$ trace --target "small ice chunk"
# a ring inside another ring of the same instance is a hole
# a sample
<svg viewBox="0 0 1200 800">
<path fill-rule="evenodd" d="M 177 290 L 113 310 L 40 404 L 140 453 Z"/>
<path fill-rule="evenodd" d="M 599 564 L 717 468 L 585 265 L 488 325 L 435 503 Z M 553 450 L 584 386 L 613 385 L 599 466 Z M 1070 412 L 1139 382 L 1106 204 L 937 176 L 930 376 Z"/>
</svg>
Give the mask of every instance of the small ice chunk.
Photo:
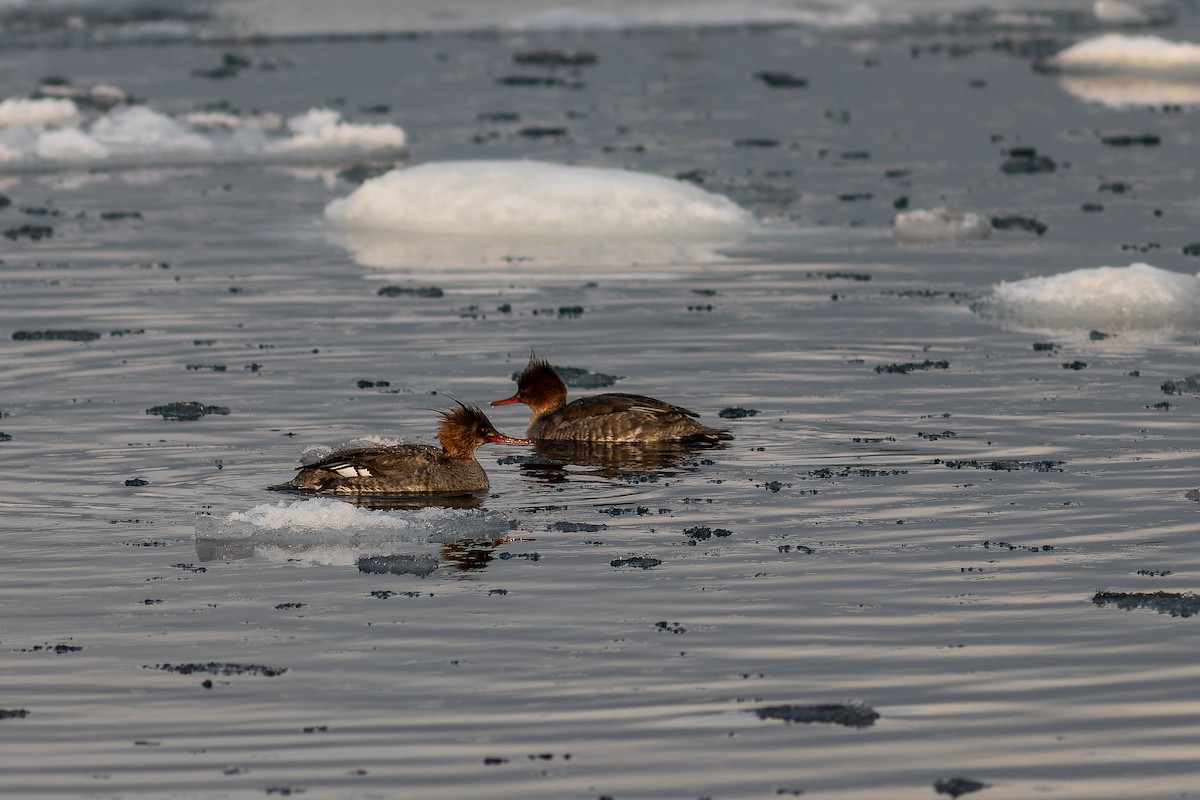
<svg viewBox="0 0 1200 800">
<path fill-rule="evenodd" d="M 503 514 L 481 509 L 462 509 L 431 507 L 412 510 L 370 510 L 336 498 L 315 497 L 308 499 L 259 504 L 245 511 L 234 511 L 223 517 L 203 516 L 198 519 L 197 536 L 209 539 L 242 539 L 251 537 L 257 540 L 279 542 L 344 542 L 350 536 L 358 537 L 357 541 L 383 541 L 415 543 L 448 543 L 467 538 L 502 538 L 514 526 Z"/>
<path fill-rule="evenodd" d="M 1150 15 L 1142 9 L 1121 0 L 1095 0 L 1093 7 L 1093 12 L 1097 20 L 1110 24 L 1123 25 L 1140 25 L 1151 21 Z"/>
<path fill-rule="evenodd" d="M 124 91 L 117 87 L 106 84 L 101 84 L 94 87 L 88 91 L 88 100 L 100 108 L 110 108 L 128 101 L 128 97 Z"/>
<path fill-rule="evenodd" d="M 1200 79 L 1200 45 L 1184 42 L 1175 42 L 1152 35 L 1128 35 L 1115 33 L 1098 36 L 1076 44 L 1040 62 L 1038 67 L 1049 71 L 1076 74 L 1107 74 L 1148 73 L 1195 77 Z"/>
<path fill-rule="evenodd" d="M 920 209 L 900 213 L 896 217 L 893 229 L 893 237 L 897 243 L 925 243 L 970 241 L 987 239 L 991 235 L 992 227 L 988 219 L 981 215 L 969 212 L 963 213 L 952 211 L 944 207 L 939 207 L 929 210 Z"/>
<path fill-rule="evenodd" d="M 50 126 L 66 124 L 77 121 L 79 116 L 78 108 L 72 100 L 48 98 L 35 99 L 17 98 L 8 98 L 0 102 L 0 128 L 19 126 Z"/>
<path fill-rule="evenodd" d="M 343 121 L 340 114 L 333 109 L 313 109 L 287 120 L 287 128 L 294 136 L 281 142 L 280 149 L 288 151 L 337 150 L 402 151 L 407 147 L 406 135 L 403 129 L 391 124 L 356 124 Z"/>
<path fill-rule="evenodd" d="M 974 306 L 978 312 L 1005 327 L 1038 330 L 1093 330 L 1116 331 L 1194 330 L 1200 327 L 1200 281 L 1195 276 L 1160 269 L 1144 263 L 1136 263 L 1126 267 L 1096 267 L 996 284 L 989 295 Z"/>
<path fill-rule="evenodd" d="M 315 498 L 257 505 L 247 510 L 198 517 L 196 527 L 196 550 L 201 560 L 227 560 L 247 558 L 329 565 L 353 565 L 365 557 L 400 559 L 413 558 L 436 565 L 442 546 L 465 540 L 502 540 L 517 525 L 502 514 L 488 510 L 432 507 L 409 510 L 370 510 L 336 498 Z"/>
<path fill-rule="evenodd" d="M 271 504 L 259 504 L 243 512 L 230 512 L 219 529 L 228 538 L 266 532 L 285 532 L 298 534 L 337 531 L 347 533 L 378 529 L 408 530 L 414 525 L 407 517 L 384 511 L 372 511 L 332 498 L 317 498 L 312 500 L 282 501 Z"/>
<path fill-rule="evenodd" d="M 498 161 L 437 162 L 396 170 L 365 182 L 350 196 L 332 201 L 325 209 L 326 220 L 337 229 L 486 237 L 518 237 L 535 240 L 610 237 L 712 241 L 742 236 L 752 228 L 753 216 L 730 200 L 679 180 L 618 169 L 570 166 L 528 160 Z"/>
</svg>

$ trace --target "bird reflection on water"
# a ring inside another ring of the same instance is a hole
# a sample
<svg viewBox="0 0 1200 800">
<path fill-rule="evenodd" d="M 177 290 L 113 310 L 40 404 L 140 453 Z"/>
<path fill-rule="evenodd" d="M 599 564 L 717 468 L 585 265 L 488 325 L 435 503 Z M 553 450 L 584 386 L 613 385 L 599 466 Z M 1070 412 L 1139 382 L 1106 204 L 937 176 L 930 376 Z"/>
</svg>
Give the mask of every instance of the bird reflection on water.
<svg viewBox="0 0 1200 800">
<path fill-rule="evenodd" d="M 693 472 L 710 460 L 707 454 L 728 448 L 726 441 L 672 441 L 648 443 L 614 443 L 562 440 L 537 440 L 530 456 L 514 455 L 498 459 L 501 464 L 519 464 L 523 474 L 552 483 L 567 482 L 572 474 L 630 481 L 653 480 L 662 477 L 670 477 L 683 472 Z M 583 467 L 572 471 L 570 467 Z"/>
</svg>

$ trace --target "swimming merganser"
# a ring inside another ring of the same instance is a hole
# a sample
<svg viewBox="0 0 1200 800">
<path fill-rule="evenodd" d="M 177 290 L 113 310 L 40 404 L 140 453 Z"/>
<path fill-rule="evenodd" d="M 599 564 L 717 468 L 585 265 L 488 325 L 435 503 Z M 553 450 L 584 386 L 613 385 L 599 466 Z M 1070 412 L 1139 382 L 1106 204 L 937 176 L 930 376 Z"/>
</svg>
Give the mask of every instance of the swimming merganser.
<svg viewBox="0 0 1200 800">
<path fill-rule="evenodd" d="M 498 433 L 488 418 L 478 407 L 459 403 L 459 407 L 441 412 L 442 420 L 438 434 L 442 449 L 428 445 L 412 444 L 341 450 L 315 463 L 299 467 L 299 473 L 289 482 L 267 487 L 272 490 L 295 490 L 306 493 L 351 495 L 372 494 L 414 494 L 436 496 L 472 495 L 486 492 L 489 487 L 487 475 L 475 457 L 476 450 L 485 443 L 532 444 L 531 440 L 514 438 Z"/>
<path fill-rule="evenodd" d="M 531 356 L 530 362 L 517 379 L 517 392 L 512 397 L 491 402 L 492 407 L 523 402 L 532 410 L 527 436 L 536 440 L 568 440 L 615 443 L 626 442 L 709 441 L 732 438 L 728 431 L 707 427 L 696 421 L 698 413 L 645 396 L 620 393 L 607 393 L 583 398 L 567 403 L 567 386 L 546 360 Z"/>
</svg>

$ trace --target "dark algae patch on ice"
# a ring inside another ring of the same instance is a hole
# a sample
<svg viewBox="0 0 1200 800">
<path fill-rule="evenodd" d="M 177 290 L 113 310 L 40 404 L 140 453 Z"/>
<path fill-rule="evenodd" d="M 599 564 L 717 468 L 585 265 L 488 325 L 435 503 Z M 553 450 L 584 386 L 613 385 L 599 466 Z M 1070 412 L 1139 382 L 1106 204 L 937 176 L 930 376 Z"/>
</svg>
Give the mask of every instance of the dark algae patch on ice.
<svg viewBox="0 0 1200 800">
<path fill-rule="evenodd" d="M 1013 551 L 1042 552 L 1049 552 L 1055 550 L 1054 545 L 1022 545 L 1003 541 L 986 540 L 982 542 L 983 549 L 989 549 Z"/>
<path fill-rule="evenodd" d="M 52 226 L 24 224 L 3 230 L 3 235 L 7 238 L 14 241 L 21 238 L 37 241 L 53 237 L 53 230 Z"/>
<path fill-rule="evenodd" d="M 762 720 L 780 720 L 792 723 L 814 723 L 837 724 L 848 727 L 861 728 L 871 727 L 881 715 L 868 705 L 852 704 L 821 704 L 811 706 L 789 705 L 768 706 L 751 710 Z"/>
<path fill-rule="evenodd" d="M 721 538 L 730 537 L 733 533 L 731 530 L 722 528 L 711 528 L 707 526 L 695 526 L 684 530 L 683 535 L 694 541 L 704 541 L 714 537 Z"/>
<path fill-rule="evenodd" d="M 1033 233 L 1039 236 L 1043 235 L 1048 229 L 1047 225 L 1035 219 L 1014 215 L 992 217 L 991 221 L 992 227 L 998 230 L 1016 230 Z"/>
<path fill-rule="evenodd" d="M 934 782 L 933 787 L 938 794 L 950 795 L 951 799 L 987 788 L 989 784 L 963 777 L 953 777 L 946 779 L 940 779 Z"/>
<path fill-rule="evenodd" d="M 246 675 L 255 676 L 274 677 L 287 673 L 288 667 L 280 668 L 260 665 L 212 662 L 205 663 L 184 663 L 176 664 L 166 663 L 143 667 L 147 669 L 154 669 L 183 675 L 206 674 L 224 676 L 241 676 Z"/>
<path fill-rule="evenodd" d="M 1168 380 L 1162 383 L 1160 389 L 1166 394 L 1170 395 L 1193 394 L 1200 394 L 1200 372 L 1183 378 L 1179 380 Z"/>
<path fill-rule="evenodd" d="M 101 338 L 101 334 L 90 330 L 72 329 L 63 330 L 23 331 L 17 331 L 12 334 L 12 339 L 16 341 L 73 341 L 90 342 Z"/>
<path fill-rule="evenodd" d="M 1200 597 L 1190 593 L 1183 593 L 1159 591 L 1155 592 L 1119 592 L 1097 591 L 1091 601 L 1098 606 L 1113 605 L 1124 610 L 1133 610 L 1141 608 L 1151 609 L 1161 614 L 1168 614 L 1173 617 L 1189 617 L 1200 614 Z"/>
<path fill-rule="evenodd" d="M 535 66 L 551 68 L 565 67 L 576 68 L 593 65 L 599 62 L 599 55 L 589 51 L 574 51 L 550 49 L 538 49 L 514 54 L 513 59 L 514 63 L 524 66 Z"/>
<path fill-rule="evenodd" d="M 146 409 L 145 413 L 149 415 L 160 416 L 167 420 L 182 420 L 187 421 L 198 420 L 204 416 L 212 414 L 219 415 L 226 415 L 230 414 L 230 409 L 225 407 L 209 405 L 194 401 L 184 401 L 182 402 L 174 402 Z"/>
<path fill-rule="evenodd" d="M 547 530 L 568 533 L 587 532 L 589 533 L 607 530 L 608 526 L 604 524 L 599 524 L 565 521 L 559 521 L 547 526 Z"/>
<path fill-rule="evenodd" d="M 408 296 L 422 298 L 440 298 L 444 296 L 444 291 L 440 288 L 435 286 L 415 287 L 404 287 L 393 285 L 389 285 L 381 288 L 377 291 L 377 296 L 392 297 Z"/>
<path fill-rule="evenodd" d="M 622 567 L 626 566 L 647 569 L 658 566 L 662 564 L 662 560 L 648 556 L 632 556 L 623 558 L 617 558 L 610 561 L 610 565 L 614 567 Z"/>
<path fill-rule="evenodd" d="M 754 77 L 763 82 L 767 87 L 774 88 L 804 88 L 808 86 L 808 80 L 802 77 L 796 76 L 790 73 L 779 71 L 759 71 L 754 74 Z"/>
<path fill-rule="evenodd" d="M 1030 147 L 1017 147 L 1008 150 L 1006 159 L 1001 165 L 1000 169 L 1007 174 L 1024 174 L 1053 173 L 1057 168 L 1057 164 L 1050 157 L 1038 154 L 1036 148 Z"/>
<path fill-rule="evenodd" d="M 357 562 L 358 570 L 363 573 L 378 574 L 410 574 L 422 577 L 428 576 L 438 569 L 439 563 L 436 557 L 425 555 L 405 554 L 382 556 L 367 556 L 359 558 Z"/>
<path fill-rule="evenodd" d="M 933 369 L 947 370 L 951 366 L 947 360 L 940 360 L 936 361 L 927 359 L 921 362 L 914 362 L 898 363 L 883 365 L 877 365 L 874 369 L 877 374 L 891 373 L 892 374 L 906 374 L 916 371 L 925 371 Z"/>
<path fill-rule="evenodd" d="M 975 459 L 965 460 L 950 460 L 934 459 L 931 463 L 944 465 L 952 469 L 972 469 L 1004 471 L 1032 470 L 1038 472 L 1062 471 L 1060 466 L 1066 462 L 1046 460 L 1035 461 L 1005 460 L 980 461 Z"/>
<path fill-rule="evenodd" d="M 1161 145 L 1161 139 L 1158 135 L 1154 134 L 1113 133 L 1100 136 L 1101 143 L 1108 146 L 1119 147 L 1145 146 L 1150 147 Z"/>
</svg>

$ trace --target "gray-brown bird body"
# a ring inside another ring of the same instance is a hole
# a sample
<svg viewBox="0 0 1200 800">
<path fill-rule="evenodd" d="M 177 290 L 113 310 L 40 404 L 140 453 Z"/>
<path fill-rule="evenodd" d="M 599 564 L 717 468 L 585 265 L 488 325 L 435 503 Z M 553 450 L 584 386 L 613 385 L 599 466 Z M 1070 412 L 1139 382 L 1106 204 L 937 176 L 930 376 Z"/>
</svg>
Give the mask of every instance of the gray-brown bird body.
<svg viewBox="0 0 1200 800">
<path fill-rule="evenodd" d="M 289 482 L 268 487 L 272 490 L 289 490 L 318 494 L 363 495 L 368 494 L 449 496 L 479 494 L 487 491 L 489 483 L 486 473 L 475 457 L 476 450 L 485 443 L 531 444 L 529 440 L 516 439 L 498 433 L 481 410 L 473 406 L 462 406 L 442 413 L 443 421 L 439 429 L 440 448 L 428 445 L 414 444 L 341 450 L 315 463 L 301 467 L 297 475 Z"/>
<path fill-rule="evenodd" d="M 571 440 L 616 443 L 683 441 L 715 441 L 732 438 L 727 431 L 708 427 L 697 421 L 698 414 L 681 407 L 642 395 L 609 393 L 582 398 L 568 403 L 566 385 L 547 361 L 534 357 L 518 378 L 518 392 L 509 398 L 492 402 L 493 406 L 524 402 L 532 411 L 526 436 L 540 440 Z"/>
</svg>

